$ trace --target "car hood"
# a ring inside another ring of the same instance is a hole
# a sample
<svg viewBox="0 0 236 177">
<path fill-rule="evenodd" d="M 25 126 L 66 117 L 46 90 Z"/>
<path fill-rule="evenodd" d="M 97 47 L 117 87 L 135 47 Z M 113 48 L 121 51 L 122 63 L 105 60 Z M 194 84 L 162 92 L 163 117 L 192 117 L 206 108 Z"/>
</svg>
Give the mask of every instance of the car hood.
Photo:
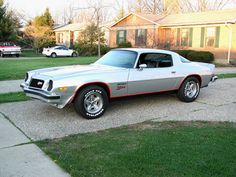
<svg viewBox="0 0 236 177">
<path fill-rule="evenodd" d="M 77 65 L 69 66 L 57 67 L 35 70 L 35 74 L 37 75 L 46 76 L 52 78 L 58 78 L 58 79 L 67 77 L 71 77 L 79 75 L 98 74 L 98 73 L 111 72 L 117 72 L 123 70 L 125 70 L 125 68 L 121 68 L 109 66 L 104 65 L 92 64 L 90 65 Z"/>
</svg>

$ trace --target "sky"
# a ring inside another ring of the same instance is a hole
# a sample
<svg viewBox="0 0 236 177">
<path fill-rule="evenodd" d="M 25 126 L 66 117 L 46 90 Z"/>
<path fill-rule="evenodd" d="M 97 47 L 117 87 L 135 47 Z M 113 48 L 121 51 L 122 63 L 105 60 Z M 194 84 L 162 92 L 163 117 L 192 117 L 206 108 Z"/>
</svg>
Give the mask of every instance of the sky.
<svg viewBox="0 0 236 177">
<path fill-rule="evenodd" d="M 28 18 L 25 20 L 29 20 L 35 17 L 36 16 L 40 15 L 44 12 L 47 7 L 49 8 L 52 15 L 54 19 L 59 19 L 60 22 L 60 14 L 61 14 L 67 9 L 72 5 L 72 7 L 85 7 L 86 5 L 86 1 L 88 0 L 5 0 L 5 3 L 8 4 L 9 8 L 18 12 L 22 14 Z M 115 6 L 114 5 L 114 0 L 102 0 L 107 4 Z M 230 3 L 226 7 L 232 8 Z M 127 2 L 126 0 L 118 0 L 120 1 Z M 236 0 L 232 0 L 232 1 L 236 1 Z"/>
<path fill-rule="evenodd" d="M 5 0 L 5 3 L 12 9 L 14 9 L 21 13 L 23 13 L 28 16 L 32 18 L 36 16 L 40 15 L 44 12 L 47 7 L 50 9 L 51 13 L 55 15 L 56 13 L 64 10 L 64 8 L 69 7 L 67 6 L 71 3 L 75 5 L 78 4 L 79 0 Z"/>
<path fill-rule="evenodd" d="M 63 23 L 61 18 L 63 18 L 59 16 L 64 13 L 65 9 L 67 9 L 67 10 L 71 7 L 75 8 L 80 7 L 86 7 L 87 3 L 86 5 L 87 0 L 5 0 L 5 4 L 11 9 L 21 14 L 23 14 L 27 21 L 34 18 L 36 16 L 42 15 L 46 8 L 48 7 L 54 19 L 54 20 L 59 21 L 56 23 Z M 114 2 L 114 0 L 106 0 L 102 0 L 106 6 L 107 5 L 112 6 L 112 1 Z M 119 0 L 122 1 L 126 1 L 124 0 Z M 93 2 L 92 0 L 90 1 Z"/>
</svg>

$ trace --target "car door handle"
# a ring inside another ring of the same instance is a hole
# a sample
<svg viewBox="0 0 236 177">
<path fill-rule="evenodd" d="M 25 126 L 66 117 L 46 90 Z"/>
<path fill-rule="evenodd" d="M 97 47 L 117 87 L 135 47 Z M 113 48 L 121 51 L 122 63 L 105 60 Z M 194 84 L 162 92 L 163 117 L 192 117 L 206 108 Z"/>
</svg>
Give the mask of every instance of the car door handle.
<svg viewBox="0 0 236 177">
<path fill-rule="evenodd" d="M 172 71 L 171 74 L 175 74 L 176 72 L 177 71 Z"/>
</svg>

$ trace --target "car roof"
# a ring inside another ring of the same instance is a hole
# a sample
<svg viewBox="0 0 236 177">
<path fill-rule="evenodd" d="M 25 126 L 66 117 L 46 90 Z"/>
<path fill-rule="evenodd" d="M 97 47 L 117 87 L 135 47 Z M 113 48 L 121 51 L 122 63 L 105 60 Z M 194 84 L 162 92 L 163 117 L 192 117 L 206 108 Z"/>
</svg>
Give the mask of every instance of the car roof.
<svg viewBox="0 0 236 177">
<path fill-rule="evenodd" d="M 60 47 L 67 47 L 63 45 L 57 45 L 51 48 Z"/>
<path fill-rule="evenodd" d="M 158 49 L 144 48 L 117 48 L 112 50 L 123 50 L 132 51 L 136 52 L 140 54 L 141 53 L 159 53 L 172 54 L 176 54 L 178 53 L 167 50 Z"/>
</svg>

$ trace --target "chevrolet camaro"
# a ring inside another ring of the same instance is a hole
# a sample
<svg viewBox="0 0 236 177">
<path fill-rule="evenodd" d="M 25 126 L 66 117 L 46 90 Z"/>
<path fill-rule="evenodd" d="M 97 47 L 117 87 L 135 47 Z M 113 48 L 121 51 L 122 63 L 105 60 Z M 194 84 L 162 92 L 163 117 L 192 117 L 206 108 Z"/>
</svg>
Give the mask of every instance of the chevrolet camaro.
<svg viewBox="0 0 236 177">
<path fill-rule="evenodd" d="M 164 50 L 150 49 L 140 49 L 131 48 L 127 49 L 115 49 L 110 51 L 94 63 L 89 65 L 78 65 L 40 69 L 27 72 L 25 78 L 25 82 L 21 84 L 22 89 L 28 96 L 48 103 L 59 108 L 63 108 L 70 103 L 74 103 L 75 111 L 85 118 L 91 119 L 100 117 L 105 111 L 108 105 L 110 99 L 120 97 L 168 91 L 176 91 L 178 97 L 181 101 L 188 102 L 194 101 L 198 96 L 200 92 L 200 88 L 208 86 L 209 82 L 216 80 L 218 78 L 214 74 L 215 65 L 206 63 L 192 62 L 186 59 L 174 52 Z"/>
</svg>

